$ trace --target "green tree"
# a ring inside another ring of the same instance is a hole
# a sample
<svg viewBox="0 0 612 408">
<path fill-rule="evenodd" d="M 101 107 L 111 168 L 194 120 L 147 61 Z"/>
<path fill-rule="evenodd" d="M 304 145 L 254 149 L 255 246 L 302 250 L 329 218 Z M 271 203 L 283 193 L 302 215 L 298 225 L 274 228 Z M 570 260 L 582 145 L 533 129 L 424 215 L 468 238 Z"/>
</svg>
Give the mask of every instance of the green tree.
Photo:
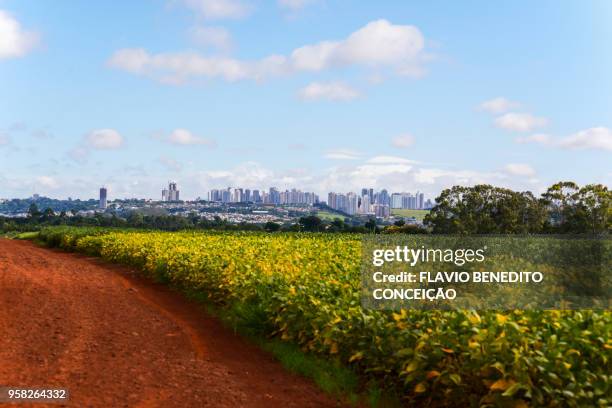
<svg viewBox="0 0 612 408">
<path fill-rule="evenodd" d="M 281 226 L 280 224 L 270 221 L 269 221 L 265 223 L 264 228 L 267 232 L 275 232 L 280 230 Z"/>
<path fill-rule="evenodd" d="M 38 218 L 41 214 L 36 203 L 33 203 L 29 205 L 28 216 L 33 219 L 34 219 Z"/>
<path fill-rule="evenodd" d="M 368 232 L 375 233 L 379 232 L 378 231 L 378 230 L 375 218 L 369 218 L 367 222 L 364 225 L 364 226 Z"/>
<path fill-rule="evenodd" d="M 318 217 L 313 215 L 309 215 L 311 216 L 300 217 L 299 222 L 303 230 L 308 231 L 315 232 L 320 230 L 322 226 L 322 220 Z"/>
<path fill-rule="evenodd" d="M 600 184 L 592 184 L 582 187 L 579 191 L 575 193 L 573 197 L 575 208 L 569 215 L 568 224 L 572 227 L 572 232 L 581 233 L 592 233 L 594 234 L 608 232 L 612 229 L 612 193 L 607 187 Z"/>
<path fill-rule="evenodd" d="M 546 192 L 542 195 L 542 201 L 546 207 L 548 212 L 547 229 L 552 232 L 569 232 L 576 229 L 576 226 L 571 224 L 575 221 L 576 200 L 579 189 L 578 185 L 573 182 L 566 181 L 557 183 L 548 188 Z"/>
<path fill-rule="evenodd" d="M 425 218 L 424 223 L 432 228 L 433 233 L 460 234 L 523 233 L 536 233 L 541 231 L 545 221 L 546 215 L 541 203 L 529 192 L 516 192 L 509 189 L 485 185 L 477 185 L 472 187 L 456 186 L 444 190 L 436 200 L 436 205 Z"/>
</svg>

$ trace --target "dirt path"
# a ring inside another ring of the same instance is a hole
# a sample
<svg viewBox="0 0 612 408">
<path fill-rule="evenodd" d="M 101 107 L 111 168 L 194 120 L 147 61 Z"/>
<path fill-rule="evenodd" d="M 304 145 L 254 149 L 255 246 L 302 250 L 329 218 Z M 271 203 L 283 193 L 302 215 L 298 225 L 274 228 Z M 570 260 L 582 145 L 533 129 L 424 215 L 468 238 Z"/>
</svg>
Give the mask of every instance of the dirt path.
<svg viewBox="0 0 612 408">
<path fill-rule="evenodd" d="M 318 390 L 310 381 L 289 373 L 269 356 L 226 330 L 214 319 L 205 316 L 199 308 L 163 286 L 146 281 L 127 268 L 104 264 L 96 259 L 39 248 L 28 242 L 0 239 L 0 384 L 25 387 L 44 386 L 66 387 L 71 391 L 69 406 L 91 407 L 336 407 L 338 403 Z"/>
</svg>

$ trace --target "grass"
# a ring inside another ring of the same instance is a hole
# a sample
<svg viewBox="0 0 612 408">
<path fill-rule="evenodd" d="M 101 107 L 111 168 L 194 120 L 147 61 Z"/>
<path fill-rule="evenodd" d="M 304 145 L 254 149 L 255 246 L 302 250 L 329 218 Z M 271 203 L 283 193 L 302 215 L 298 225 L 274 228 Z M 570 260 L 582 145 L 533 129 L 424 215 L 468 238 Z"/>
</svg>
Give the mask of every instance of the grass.
<svg viewBox="0 0 612 408">
<path fill-rule="evenodd" d="M 0 231 L 0 237 L 12 239 L 34 240 L 34 239 L 38 238 L 39 231 L 18 232 L 20 231 L 8 231 L 4 232 Z"/>
<path fill-rule="evenodd" d="M 37 238 L 38 238 L 39 234 L 38 230 L 33 232 L 26 232 L 20 233 L 13 237 L 14 239 L 25 240 L 33 240 Z"/>
<path fill-rule="evenodd" d="M 392 215 L 397 215 L 403 217 L 413 217 L 417 220 L 419 221 L 423 221 L 424 217 L 429 213 L 429 210 L 404 209 L 392 209 L 391 212 Z"/>
<path fill-rule="evenodd" d="M 360 384 L 358 375 L 353 371 L 337 362 L 306 353 L 296 345 L 276 338 L 270 338 L 265 335 L 267 323 L 265 315 L 257 304 L 242 303 L 233 305 L 230 309 L 219 308 L 208 300 L 205 293 L 189 288 L 177 287 L 187 298 L 200 304 L 207 313 L 219 319 L 224 325 L 272 355 L 289 371 L 311 379 L 325 392 L 353 406 L 360 406 L 367 405 L 373 407 L 397 407 L 401 406 L 399 399 L 394 392 L 385 391 L 377 384 Z"/>
<path fill-rule="evenodd" d="M 317 211 L 316 216 L 323 220 L 330 221 L 332 221 L 337 218 L 343 220 L 347 217 L 345 216 L 327 211 Z"/>
</svg>

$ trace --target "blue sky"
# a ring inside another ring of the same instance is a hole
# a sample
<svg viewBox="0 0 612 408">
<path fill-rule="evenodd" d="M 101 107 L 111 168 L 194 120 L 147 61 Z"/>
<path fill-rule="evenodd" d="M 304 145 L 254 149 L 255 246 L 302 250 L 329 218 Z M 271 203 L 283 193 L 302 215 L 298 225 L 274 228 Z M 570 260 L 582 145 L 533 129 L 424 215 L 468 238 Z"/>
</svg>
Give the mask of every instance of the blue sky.
<svg viewBox="0 0 612 408">
<path fill-rule="evenodd" d="M 157 197 L 168 179 L 177 180 L 185 198 L 205 197 L 207 190 L 226 186 L 300 188 L 324 194 L 331 190 L 344 192 L 370 186 L 398 191 L 424 191 L 429 198 L 453 184 L 488 183 L 537 192 L 558 180 L 610 184 L 612 141 L 612 5 L 609 1 L 419 2 L 396 1 L 360 2 L 321 0 L 159 0 L 119 2 L 0 0 L 0 197 L 26 197 L 36 193 L 57 197 L 95 197 L 99 186 L 108 185 L 112 197 Z"/>
</svg>

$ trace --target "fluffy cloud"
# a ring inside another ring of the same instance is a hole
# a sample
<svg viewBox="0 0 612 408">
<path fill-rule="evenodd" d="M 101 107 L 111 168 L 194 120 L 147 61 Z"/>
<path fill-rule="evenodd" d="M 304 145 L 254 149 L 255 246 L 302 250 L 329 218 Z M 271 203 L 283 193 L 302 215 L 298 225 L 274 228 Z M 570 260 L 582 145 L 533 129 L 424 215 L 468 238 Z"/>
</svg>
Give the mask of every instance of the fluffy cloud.
<svg viewBox="0 0 612 408">
<path fill-rule="evenodd" d="M 411 147 L 414 143 L 415 142 L 415 138 L 413 136 L 409 134 L 404 134 L 406 135 L 401 135 L 396 137 L 392 139 L 392 145 L 397 148 L 407 148 Z"/>
<path fill-rule="evenodd" d="M 208 19 L 235 19 L 244 17 L 249 14 L 251 10 L 250 6 L 238 0 L 181 0 L 185 5 L 197 13 L 202 17 Z"/>
<path fill-rule="evenodd" d="M 580 131 L 559 141 L 559 146 L 563 148 L 574 149 L 595 149 L 612 151 L 612 130 L 605 127 L 596 127 Z"/>
<path fill-rule="evenodd" d="M 301 99 L 308 101 L 321 100 L 323 99 L 333 101 L 349 101 L 357 98 L 361 95 L 357 90 L 342 82 L 329 82 L 327 83 L 313 82 L 300 90 L 298 94 Z"/>
<path fill-rule="evenodd" d="M 399 68 L 419 63 L 419 58 L 424 48 L 425 40 L 418 27 L 407 25 L 395 25 L 386 20 L 380 19 L 369 23 L 365 26 L 349 35 L 344 41 L 325 41 L 317 44 L 303 46 L 293 51 L 290 58 L 297 70 L 318 71 L 336 66 L 364 65 L 369 66 L 395 66 Z"/>
<path fill-rule="evenodd" d="M 10 139 L 8 135 L 0 131 L 0 146 L 7 145 L 10 143 Z"/>
<path fill-rule="evenodd" d="M 117 149 L 121 147 L 124 142 L 123 138 L 116 130 L 112 129 L 101 129 L 90 132 L 86 137 L 86 142 L 87 146 L 94 149 L 103 150 Z"/>
<path fill-rule="evenodd" d="M 166 83 L 180 83 L 194 78 L 221 79 L 230 82 L 242 80 L 260 80 L 277 76 L 300 72 L 314 72 L 334 68 L 355 66 L 366 67 L 389 68 L 401 75 L 418 75 L 423 72 L 421 66 L 425 58 L 423 54 L 425 40 L 418 27 L 407 25 L 395 25 L 386 20 L 376 20 L 349 35 L 346 39 L 338 41 L 326 41 L 297 48 L 289 56 L 273 55 L 257 60 L 242 60 L 231 58 L 204 56 L 193 52 L 166 53 L 152 54 L 143 49 L 122 49 L 115 52 L 107 62 L 110 67 L 124 70 L 134 74 L 144 75 Z"/>
<path fill-rule="evenodd" d="M 605 127 L 596 127 L 582 130 L 564 138 L 559 139 L 555 139 L 546 134 L 536 134 L 525 137 L 519 137 L 514 140 L 521 144 L 531 143 L 560 148 L 569 149 L 588 149 L 612 151 L 612 130 Z"/>
<path fill-rule="evenodd" d="M 216 143 L 214 140 L 201 137 L 194 134 L 188 130 L 179 128 L 171 132 L 167 139 L 167 142 L 178 145 L 201 145 L 211 147 L 215 147 Z"/>
<path fill-rule="evenodd" d="M 216 49 L 227 52 L 233 47 L 233 43 L 231 35 L 228 30 L 222 27 L 210 26 L 197 26 L 192 28 L 190 34 L 193 41 L 200 46 L 217 48 Z"/>
<path fill-rule="evenodd" d="M 503 113 L 516 108 L 520 107 L 520 103 L 512 101 L 502 97 L 498 97 L 493 99 L 486 101 L 480 104 L 479 109 L 495 114 Z"/>
<path fill-rule="evenodd" d="M 495 119 L 495 125 L 500 128 L 508 130 L 523 132 L 527 132 L 547 125 L 549 121 L 545 118 L 539 117 L 526 113 L 507 113 Z"/>
<path fill-rule="evenodd" d="M 530 165 L 522 163 L 512 163 L 506 165 L 504 169 L 507 172 L 512 175 L 518 176 L 529 177 L 534 176 L 536 173 L 534 169 Z"/>
<path fill-rule="evenodd" d="M 38 42 L 38 35 L 32 32 L 24 31 L 19 22 L 6 11 L 0 10 L 0 59 L 21 57 L 28 53 Z"/>
<path fill-rule="evenodd" d="M 355 151 L 350 149 L 333 149 L 335 150 L 330 150 L 325 153 L 324 157 L 328 159 L 339 160 L 356 160 L 361 157 L 361 153 Z"/>
</svg>

